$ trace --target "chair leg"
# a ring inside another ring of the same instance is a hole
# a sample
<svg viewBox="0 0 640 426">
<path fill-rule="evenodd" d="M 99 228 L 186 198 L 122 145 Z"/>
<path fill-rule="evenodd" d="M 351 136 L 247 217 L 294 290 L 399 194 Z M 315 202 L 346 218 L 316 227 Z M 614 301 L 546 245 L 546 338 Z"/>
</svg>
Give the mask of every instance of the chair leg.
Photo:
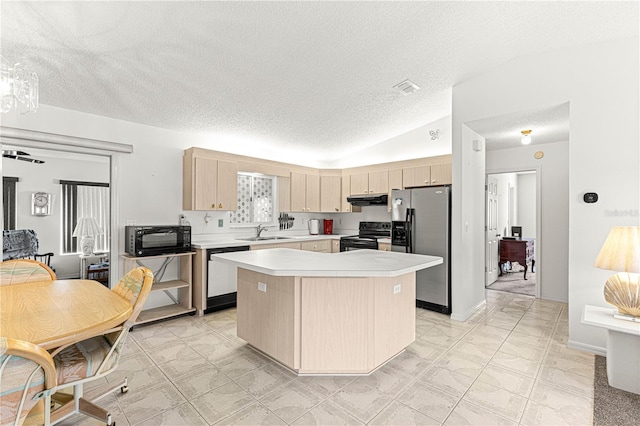
<svg viewBox="0 0 640 426">
<path fill-rule="evenodd" d="M 105 409 L 83 398 L 81 398 L 79 402 L 79 409 L 80 413 L 81 413 L 99 420 L 106 422 L 107 425 L 112 425 L 112 420 L 111 415 L 108 410 Z"/>
</svg>

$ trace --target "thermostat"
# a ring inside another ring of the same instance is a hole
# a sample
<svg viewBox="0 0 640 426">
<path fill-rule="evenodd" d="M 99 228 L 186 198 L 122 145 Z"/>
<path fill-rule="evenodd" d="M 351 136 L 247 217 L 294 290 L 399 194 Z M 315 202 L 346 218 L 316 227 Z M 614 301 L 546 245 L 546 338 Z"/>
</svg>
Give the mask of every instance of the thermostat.
<svg viewBox="0 0 640 426">
<path fill-rule="evenodd" d="M 593 192 L 588 192 L 584 194 L 583 199 L 585 203 L 596 203 L 598 200 L 598 194 Z"/>
</svg>

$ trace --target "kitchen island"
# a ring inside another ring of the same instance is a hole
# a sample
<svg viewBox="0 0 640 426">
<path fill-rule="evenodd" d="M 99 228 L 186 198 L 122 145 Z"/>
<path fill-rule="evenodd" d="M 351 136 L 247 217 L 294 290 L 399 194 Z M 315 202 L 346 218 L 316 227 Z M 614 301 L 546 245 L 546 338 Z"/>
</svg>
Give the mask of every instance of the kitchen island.
<svg viewBox="0 0 640 426">
<path fill-rule="evenodd" d="M 319 253 L 280 248 L 274 249 L 218 254 L 218 259 L 234 263 L 238 268 L 237 335 L 254 347 L 299 374 L 368 374 L 395 356 L 415 340 L 415 271 L 442 264 L 441 257 L 371 250 L 360 250 L 336 253 Z"/>
</svg>

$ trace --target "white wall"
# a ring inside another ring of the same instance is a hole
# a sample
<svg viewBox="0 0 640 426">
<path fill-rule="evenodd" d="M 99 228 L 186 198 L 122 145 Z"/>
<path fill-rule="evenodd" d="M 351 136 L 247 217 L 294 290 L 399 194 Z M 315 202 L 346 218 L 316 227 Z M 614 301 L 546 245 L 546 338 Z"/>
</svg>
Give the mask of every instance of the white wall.
<svg viewBox="0 0 640 426">
<path fill-rule="evenodd" d="M 345 156 L 341 159 L 323 167 L 332 168 L 345 168 L 363 165 L 376 164 L 423 157 L 427 157 L 451 154 L 451 140 L 452 136 L 451 129 L 451 115 L 445 117 L 393 138 L 384 141 L 363 150 Z M 432 140 L 430 132 L 440 129 L 438 139 Z"/>
<path fill-rule="evenodd" d="M 109 183 L 110 170 L 108 160 L 104 157 L 85 155 L 77 155 L 60 158 L 50 157 L 28 150 L 36 158 L 44 160 L 45 164 L 37 164 L 2 158 L 2 175 L 21 178 L 17 185 L 17 194 L 16 229 L 33 229 L 38 236 L 40 253 L 53 252 L 52 265 L 56 270 L 56 275 L 61 278 L 76 278 L 80 276 L 78 255 L 61 255 L 61 188 L 57 181 L 62 180 L 90 181 L 95 182 Z M 50 193 L 52 201 L 51 216 L 31 216 L 31 194 L 38 191 Z"/>
<path fill-rule="evenodd" d="M 485 181 L 485 151 L 473 151 L 472 146 L 474 139 L 479 141 L 485 147 L 485 139 L 462 123 L 456 124 L 456 115 L 454 114 L 453 140 L 460 141 L 453 146 L 452 201 L 452 275 L 452 319 L 464 321 L 485 302 L 484 290 L 485 282 L 484 268 L 485 264 L 485 195 L 484 191 Z"/>
<path fill-rule="evenodd" d="M 453 166 L 454 194 L 461 191 L 469 201 L 465 202 L 454 196 L 454 243 L 453 270 L 472 269 L 471 275 L 480 276 L 484 273 L 471 260 L 481 255 L 476 248 L 481 247 L 484 236 L 478 230 L 461 244 L 458 240 L 463 231 L 463 212 L 481 210 L 483 205 L 469 193 L 475 185 L 475 176 L 465 172 L 469 167 L 485 169 L 481 158 L 472 159 L 469 153 L 469 138 L 464 138 L 464 122 L 520 111 L 540 109 L 570 101 L 569 180 L 569 248 L 568 253 L 569 345 L 601 352 L 606 344 L 605 331 L 581 324 L 580 319 L 584 305 L 606 306 L 602 293 L 604 282 L 611 272 L 593 268 L 593 262 L 611 227 L 615 225 L 638 225 L 640 182 L 638 163 L 639 157 L 639 48 L 638 37 L 599 44 L 529 55 L 453 87 Z M 475 293 L 478 280 L 463 280 L 467 275 L 453 274 L 454 294 Z M 597 204 L 584 204 L 582 194 L 589 191 L 599 192 L 600 200 Z M 453 298 L 454 313 L 469 305 L 458 306 Z M 623 212 L 612 216 L 612 211 Z"/>
<path fill-rule="evenodd" d="M 537 219 L 540 224 L 538 235 L 532 234 L 536 239 L 536 271 L 540 285 L 540 298 L 562 301 L 568 301 L 568 270 L 569 234 L 569 142 L 559 142 L 548 144 L 514 148 L 487 152 L 486 161 L 487 173 L 509 170 L 536 170 L 536 174 L 519 176 L 531 176 L 539 182 L 540 203 L 539 210 L 541 216 Z M 544 158 L 537 160 L 532 156 L 536 151 L 544 151 Z M 528 196 L 518 187 L 518 198 Z M 536 197 L 534 185 L 531 196 Z M 518 217 L 523 214 L 519 210 Z"/>
<path fill-rule="evenodd" d="M 518 174 L 518 196 L 517 200 L 518 208 L 518 212 L 517 221 L 513 223 L 513 225 L 522 227 L 522 237 L 531 238 L 536 238 L 536 175 L 531 173 L 526 174 Z"/>
</svg>

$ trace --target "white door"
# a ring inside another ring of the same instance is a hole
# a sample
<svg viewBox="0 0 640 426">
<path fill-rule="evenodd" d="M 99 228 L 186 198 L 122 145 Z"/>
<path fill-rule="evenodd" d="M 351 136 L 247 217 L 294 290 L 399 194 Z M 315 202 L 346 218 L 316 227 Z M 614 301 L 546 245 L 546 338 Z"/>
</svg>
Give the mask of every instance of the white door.
<svg viewBox="0 0 640 426">
<path fill-rule="evenodd" d="M 499 271 L 498 266 L 499 256 L 498 239 L 500 235 L 497 228 L 498 220 L 498 196 L 497 191 L 498 181 L 496 177 L 488 175 L 486 183 L 486 205 L 487 209 L 486 216 L 486 250 L 485 254 L 486 262 L 485 268 L 486 274 L 486 286 L 494 283 L 497 279 Z"/>
</svg>

